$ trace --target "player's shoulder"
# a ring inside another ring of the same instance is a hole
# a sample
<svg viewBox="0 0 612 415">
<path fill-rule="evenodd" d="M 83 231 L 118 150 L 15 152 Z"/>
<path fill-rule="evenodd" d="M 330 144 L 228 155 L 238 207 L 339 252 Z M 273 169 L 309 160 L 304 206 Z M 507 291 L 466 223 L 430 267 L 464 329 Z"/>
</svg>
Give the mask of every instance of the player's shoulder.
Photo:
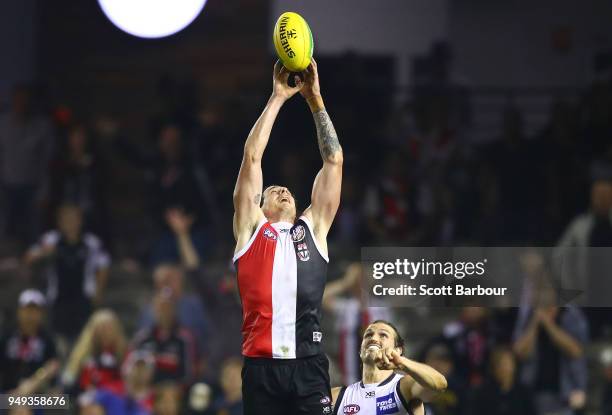
<svg viewBox="0 0 612 415">
<path fill-rule="evenodd" d="M 258 222 L 253 225 L 241 229 L 237 229 L 235 234 L 236 242 L 235 252 L 233 258 L 233 262 L 236 262 L 240 257 L 246 253 L 253 244 L 261 230 L 268 222 L 267 218 L 264 216 L 259 218 Z M 269 236 L 272 238 L 273 231 Z"/>
<path fill-rule="evenodd" d="M 309 209 L 308 209 L 300 216 L 299 216 L 292 230 L 292 237 L 294 241 L 302 240 L 308 234 L 309 234 L 317 250 L 324 260 L 329 264 L 329 259 L 327 245 L 326 234 L 322 234 L 318 233 L 315 223 L 313 221 L 312 214 L 309 214 Z"/>
<path fill-rule="evenodd" d="M 331 389 L 332 399 L 333 402 L 336 402 L 339 395 L 342 390 L 346 388 L 346 386 L 336 386 L 338 387 L 334 387 Z"/>
<path fill-rule="evenodd" d="M 334 414 L 340 413 L 339 412 L 340 406 L 342 403 L 344 395 L 348 387 L 346 386 L 339 386 L 331 389 L 332 401 L 332 405 L 334 409 Z"/>
</svg>

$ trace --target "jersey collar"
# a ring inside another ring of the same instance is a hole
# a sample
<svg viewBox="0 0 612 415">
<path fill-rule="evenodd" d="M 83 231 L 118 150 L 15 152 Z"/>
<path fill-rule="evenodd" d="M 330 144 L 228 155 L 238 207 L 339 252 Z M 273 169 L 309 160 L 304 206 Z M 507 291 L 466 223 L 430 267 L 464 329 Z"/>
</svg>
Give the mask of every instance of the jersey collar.
<svg viewBox="0 0 612 415">
<path fill-rule="evenodd" d="M 392 373 L 390 376 L 377 385 L 376 386 L 376 387 L 380 387 L 385 385 L 389 383 L 394 378 L 395 374 L 396 373 Z M 361 388 L 365 388 L 363 381 L 360 381 L 359 384 Z"/>
</svg>

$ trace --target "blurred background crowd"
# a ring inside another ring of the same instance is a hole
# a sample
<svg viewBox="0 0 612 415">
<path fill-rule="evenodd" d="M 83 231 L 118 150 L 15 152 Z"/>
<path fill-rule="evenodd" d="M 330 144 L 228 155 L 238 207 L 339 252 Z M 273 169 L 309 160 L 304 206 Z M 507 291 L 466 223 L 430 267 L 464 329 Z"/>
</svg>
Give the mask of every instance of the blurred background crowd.
<svg viewBox="0 0 612 415">
<path fill-rule="evenodd" d="M 241 310 L 231 258 L 233 251 L 231 197 L 246 135 L 269 95 L 273 59 L 268 42 L 272 6 L 245 0 L 232 6 L 209 2 L 201 23 L 170 40 L 161 41 L 161 50 L 114 32 L 94 8 L 66 0 L 66 10 L 38 4 L 36 78 L 13 82 L 0 101 L 0 325 L 0 392 L 70 394 L 75 414 L 241 414 Z M 460 57 L 451 40 L 430 41 L 422 53 L 412 56 L 406 69 L 410 82 L 402 85 L 393 56 L 352 52 L 317 54 L 324 98 L 343 145 L 345 163 L 342 203 L 329 237 L 331 264 L 324 302 L 325 348 L 332 361 L 332 386 L 358 381 L 360 331 L 373 319 L 386 318 L 399 324 L 408 343 L 406 354 L 432 365 L 449 379 L 449 389 L 428 405 L 428 414 L 612 414 L 612 312 L 605 308 L 559 306 L 548 298 L 532 298 L 519 308 L 368 308 L 360 286 L 360 248 L 366 246 L 612 246 L 612 38 L 586 60 L 588 81 L 569 86 L 475 85 L 457 77 L 453 64 Z M 283 108 L 264 158 L 264 181 L 288 186 L 305 209 L 320 161 L 313 122 L 304 103 L 295 98 Z M 562 54 L 573 54 L 571 26 L 554 29 L 549 47 Z M 522 261 L 525 274 L 547 274 L 546 264 L 535 251 L 528 251 Z M 239 9 L 250 16 L 243 33 L 229 33 L 226 25 Z M 101 35 L 74 40 L 87 24 L 68 20 L 78 16 Z M 612 275 L 605 261 L 596 268 Z"/>
</svg>

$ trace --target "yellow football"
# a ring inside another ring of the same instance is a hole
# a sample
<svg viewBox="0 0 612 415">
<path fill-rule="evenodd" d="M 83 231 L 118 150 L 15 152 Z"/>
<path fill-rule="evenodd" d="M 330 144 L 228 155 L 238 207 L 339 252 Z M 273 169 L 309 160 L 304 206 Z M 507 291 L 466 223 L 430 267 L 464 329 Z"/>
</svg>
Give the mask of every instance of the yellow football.
<svg viewBox="0 0 612 415">
<path fill-rule="evenodd" d="M 279 58 L 287 69 L 293 72 L 300 72 L 307 68 L 311 61 L 314 45 L 311 31 L 307 23 L 299 14 L 292 12 L 286 12 L 281 15 L 277 21 L 274 29 L 273 38 L 275 49 Z"/>
</svg>

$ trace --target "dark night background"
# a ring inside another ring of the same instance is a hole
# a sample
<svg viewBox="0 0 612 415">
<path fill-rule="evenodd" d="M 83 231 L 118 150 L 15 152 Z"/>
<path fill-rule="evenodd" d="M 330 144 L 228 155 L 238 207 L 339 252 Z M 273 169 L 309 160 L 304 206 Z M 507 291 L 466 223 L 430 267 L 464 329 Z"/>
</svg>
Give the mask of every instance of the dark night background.
<svg viewBox="0 0 612 415">
<path fill-rule="evenodd" d="M 0 262 L 2 392 L 11 391 L 45 362 L 56 358 L 60 368 L 34 389 L 40 393 L 62 390 L 76 398 L 86 391 L 94 402 L 102 390 L 129 397 L 130 379 L 121 378 L 119 367 L 146 342 L 147 327 L 159 325 L 168 304 L 177 309 L 177 326 L 192 334 L 197 355 L 177 357 L 194 371 L 161 380 L 158 370 L 140 403 L 151 413 L 240 413 L 240 402 L 231 386 L 240 365 L 240 310 L 232 266 L 232 194 L 246 136 L 270 94 L 273 54 L 271 32 L 276 17 L 284 10 L 300 11 L 312 27 L 324 101 L 338 132 L 345 156 L 342 203 L 330 235 L 330 281 L 349 281 L 363 246 L 536 246 L 611 247 L 612 238 L 612 4 L 602 1 L 577 2 L 544 0 L 529 4 L 516 1 L 326 1 L 209 0 L 200 16 L 183 31 L 163 39 L 139 39 L 116 29 L 93 0 L 22 1 L 3 4 L 0 19 Z M 553 322 L 580 343 L 580 355 L 568 356 L 541 330 L 535 341 L 536 354 L 523 355 L 517 343 L 537 304 L 518 309 L 431 308 L 391 310 L 408 341 L 407 354 L 428 362 L 451 378 L 448 393 L 427 408 L 431 414 L 527 413 L 548 414 L 612 414 L 612 314 L 605 308 L 565 306 L 554 312 Z M 263 161 L 264 183 L 285 185 L 294 192 L 300 208 L 307 207 L 312 181 L 320 166 L 315 127 L 299 95 L 286 104 L 278 118 Z M 44 343 L 53 356 L 21 367 L 10 354 L 11 339 L 24 338 L 18 296 L 27 288 L 39 288 L 47 299 Z M 332 306 L 324 310 L 327 352 L 332 359 L 332 383 L 352 381 L 342 358 L 348 318 Z M 610 259 L 584 254 L 589 267 L 579 278 L 610 278 Z M 212 387 L 212 405 L 198 412 L 188 401 L 201 382 Z M 357 301 L 360 317 L 369 310 L 348 287 L 339 299 Z M 174 275 L 152 278 L 161 264 L 177 263 Z M 525 274 L 547 264 L 528 255 Z M 496 386 L 503 377 L 514 379 L 509 392 Z M 178 412 L 160 408 L 165 401 L 182 405 Z M 74 242 L 69 236 L 74 219 L 78 222 Z M 184 274 L 185 291 L 174 287 Z M 174 289 L 172 300 L 163 297 L 167 287 Z M 106 281 L 104 292 L 95 287 L 100 278 Z M 85 235 L 94 235 L 96 242 L 88 245 Z M 534 406 L 517 407 L 519 400 Z"/>
</svg>

